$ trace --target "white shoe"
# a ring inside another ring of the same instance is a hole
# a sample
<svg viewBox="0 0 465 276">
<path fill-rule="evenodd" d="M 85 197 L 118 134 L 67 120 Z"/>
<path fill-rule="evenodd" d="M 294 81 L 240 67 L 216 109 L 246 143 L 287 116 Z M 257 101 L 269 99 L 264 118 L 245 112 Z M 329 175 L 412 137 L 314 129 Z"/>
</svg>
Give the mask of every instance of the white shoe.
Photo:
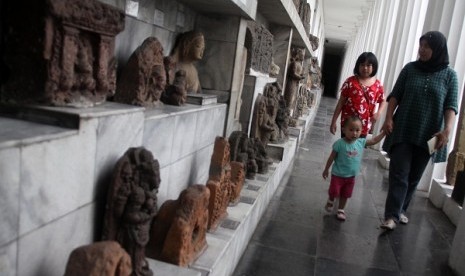
<svg viewBox="0 0 465 276">
<path fill-rule="evenodd" d="M 388 219 L 386 220 L 382 223 L 380 227 L 383 229 L 389 230 L 393 230 L 396 226 L 396 224 L 394 220 L 392 219 Z"/>
<path fill-rule="evenodd" d="M 406 216 L 402 213 L 401 213 L 399 218 L 399 222 L 403 224 L 407 224 L 409 221 L 408 217 Z"/>
</svg>

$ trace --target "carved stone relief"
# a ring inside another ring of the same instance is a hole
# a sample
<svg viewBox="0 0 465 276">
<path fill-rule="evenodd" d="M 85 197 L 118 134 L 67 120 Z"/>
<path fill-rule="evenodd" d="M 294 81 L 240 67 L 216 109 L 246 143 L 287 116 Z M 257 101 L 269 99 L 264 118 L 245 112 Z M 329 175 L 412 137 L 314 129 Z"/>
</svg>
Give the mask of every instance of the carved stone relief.
<svg viewBox="0 0 465 276">
<path fill-rule="evenodd" d="M 164 202 L 152 223 L 150 234 L 150 241 L 146 248 L 146 252 L 149 257 L 184 267 L 190 265 L 204 250 L 207 246 L 206 237 L 208 222 L 208 208 L 210 193 L 208 188 L 204 185 L 195 184 L 182 191 L 177 200 L 168 200 Z"/>
<path fill-rule="evenodd" d="M 239 202 L 240 198 L 240 193 L 243 187 L 245 179 L 245 171 L 244 164 L 241 162 L 232 161 L 230 162 L 231 170 L 231 178 L 230 183 L 231 187 L 230 198 L 229 203 L 230 201 L 230 205 L 235 205 Z"/>
<path fill-rule="evenodd" d="M 211 160 L 209 175 L 209 179 L 207 185 L 210 191 L 209 213 L 208 230 L 214 231 L 217 227 L 219 223 L 227 214 L 226 210 L 229 203 L 231 187 L 230 186 L 231 175 L 230 156 L 230 144 L 226 138 L 217 136 L 215 140 L 214 148 Z"/>
<path fill-rule="evenodd" d="M 250 73 L 250 69 L 264 73 L 269 74 L 272 62 L 273 44 L 273 36 L 264 26 L 257 23 L 253 21 L 248 21 L 247 25 L 247 29 L 245 41 L 249 52 L 247 58 L 247 73 L 251 74 Z"/>
<path fill-rule="evenodd" d="M 118 242 L 112 241 L 103 241 L 79 247 L 73 250 L 70 255 L 67 263 L 64 275 L 67 276 L 80 276 L 84 275 L 89 276 L 130 276 L 132 270 L 131 259 L 127 252 L 122 248 Z"/>
<path fill-rule="evenodd" d="M 145 258 L 145 247 L 149 240 L 149 231 L 152 220 L 157 211 L 157 199 L 156 195 L 161 181 L 158 161 L 154 159 L 151 152 L 142 147 L 128 149 L 124 155 L 119 159 L 115 166 L 108 194 L 104 221 L 103 240 L 113 240 L 119 242 L 122 246 L 129 254 L 131 258 L 133 266 L 133 275 L 153 275 Z"/>
<path fill-rule="evenodd" d="M 148 37 L 132 54 L 124 68 L 118 81 L 117 91 L 113 99 L 117 102 L 148 107 L 160 106 L 160 99 L 161 95 L 165 88 L 166 84 L 166 74 L 163 59 L 163 47 L 156 37 Z"/>
<path fill-rule="evenodd" d="M 256 174 L 258 171 L 258 166 L 255 158 L 256 154 L 255 155 L 255 150 L 250 139 L 245 132 L 239 131 L 235 131 L 231 133 L 229 138 L 231 153 L 230 157 L 232 161 L 236 161 L 242 163 L 245 169 L 245 177 L 248 179 L 254 179 Z"/>
<path fill-rule="evenodd" d="M 12 43 L 7 45 L 6 63 L 12 72 L 4 90 L 13 92 L 5 96 L 7 101 L 28 102 L 36 102 L 60 106 L 90 107 L 106 101 L 107 96 L 113 95 L 116 88 L 116 61 L 114 53 L 115 36 L 124 29 L 124 22 L 125 16 L 123 11 L 94 0 L 50 0 L 36 3 L 28 9 L 34 9 L 35 13 L 23 22 L 7 17 L 11 28 L 8 35 L 12 35 Z M 28 27 L 22 26 L 28 23 Z"/>
</svg>

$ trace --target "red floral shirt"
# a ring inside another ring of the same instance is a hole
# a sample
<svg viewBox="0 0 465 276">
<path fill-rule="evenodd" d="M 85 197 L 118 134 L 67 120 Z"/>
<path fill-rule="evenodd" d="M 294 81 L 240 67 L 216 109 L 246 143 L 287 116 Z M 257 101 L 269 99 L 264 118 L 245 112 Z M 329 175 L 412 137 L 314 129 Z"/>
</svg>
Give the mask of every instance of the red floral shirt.
<svg viewBox="0 0 465 276">
<path fill-rule="evenodd" d="M 362 121 L 362 135 L 367 135 L 371 127 L 371 118 L 375 110 L 376 104 L 384 102 L 384 90 L 379 80 L 376 80 L 373 85 L 366 87 L 361 85 L 356 76 L 350 76 L 343 84 L 341 88 L 341 95 L 346 98 L 346 103 L 342 106 L 341 115 L 341 128 L 347 118 L 353 116 L 358 116 Z"/>
</svg>

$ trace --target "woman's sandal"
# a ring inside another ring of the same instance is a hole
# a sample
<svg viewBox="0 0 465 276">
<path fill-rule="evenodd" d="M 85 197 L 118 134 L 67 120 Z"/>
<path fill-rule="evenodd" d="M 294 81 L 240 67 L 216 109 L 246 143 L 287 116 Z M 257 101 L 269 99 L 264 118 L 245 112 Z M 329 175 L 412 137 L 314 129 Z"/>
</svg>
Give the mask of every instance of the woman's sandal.
<svg viewBox="0 0 465 276">
<path fill-rule="evenodd" d="M 340 209 L 338 209 L 337 214 L 337 216 L 336 214 L 338 220 L 344 221 L 346 220 L 346 216 L 344 210 Z"/>
<path fill-rule="evenodd" d="M 325 210 L 328 212 L 332 212 L 334 205 L 334 201 L 332 201 L 328 199 L 328 200 L 325 206 Z"/>
</svg>

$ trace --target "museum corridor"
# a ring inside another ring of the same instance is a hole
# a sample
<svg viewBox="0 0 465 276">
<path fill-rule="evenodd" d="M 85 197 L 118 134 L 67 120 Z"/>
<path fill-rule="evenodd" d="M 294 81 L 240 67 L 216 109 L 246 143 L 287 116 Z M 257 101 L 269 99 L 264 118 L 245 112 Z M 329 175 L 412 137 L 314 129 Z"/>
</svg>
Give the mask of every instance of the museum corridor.
<svg viewBox="0 0 465 276">
<path fill-rule="evenodd" d="M 378 164 L 378 151 L 367 149 L 364 156 L 361 174 L 357 177 L 353 195 L 346 208 L 347 219 L 344 223 L 337 220 L 334 213 L 329 215 L 323 208 L 327 198 L 329 179 L 324 181 L 321 175 L 333 141 L 340 136 L 338 132 L 334 137 L 329 131 L 329 125 L 337 99 L 322 97 L 316 116 L 305 137 L 299 146 L 288 180 L 281 183 L 256 229 L 233 275 L 238 276 L 308 276 L 313 275 L 324 276 L 397 275 L 440 276 L 453 275 L 447 264 L 450 249 L 456 228 L 442 211 L 434 207 L 427 198 L 415 197 L 407 214 L 410 220 L 408 225 L 398 225 L 394 231 L 386 232 L 379 227 L 384 208 L 384 202 L 387 190 L 387 171 Z"/>
</svg>

